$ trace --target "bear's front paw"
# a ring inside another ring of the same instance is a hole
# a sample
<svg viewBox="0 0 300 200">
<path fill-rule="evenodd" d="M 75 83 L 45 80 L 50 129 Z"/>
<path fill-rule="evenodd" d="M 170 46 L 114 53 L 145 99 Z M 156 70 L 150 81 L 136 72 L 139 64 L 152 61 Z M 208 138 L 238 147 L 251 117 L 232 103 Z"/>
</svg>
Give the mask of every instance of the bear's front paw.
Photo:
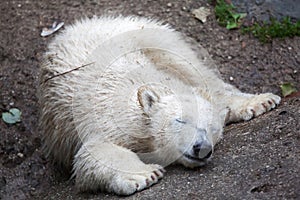
<svg viewBox="0 0 300 200">
<path fill-rule="evenodd" d="M 112 181 L 110 186 L 112 191 L 119 195 L 130 195 L 138 191 L 140 191 L 151 186 L 152 185 L 158 182 L 158 180 L 162 178 L 165 171 L 161 166 L 152 164 L 154 165 L 146 165 L 147 167 L 148 168 L 143 171 L 139 172 L 132 173 L 134 172 L 122 172 L 117 174 Z"/>
<path fill-rule="evenodd" d="M 245 109 L 242 109 L 241 113 L 243 121 L 244 120 L 249 120 L 266 112 L 274 108 L 280 103 L 281 99 L 280 97 L 271 93 L 265 93 L 263 94 L 257 95 L 251 98 L 245 105 L 246 105 Z"/>
</svg>

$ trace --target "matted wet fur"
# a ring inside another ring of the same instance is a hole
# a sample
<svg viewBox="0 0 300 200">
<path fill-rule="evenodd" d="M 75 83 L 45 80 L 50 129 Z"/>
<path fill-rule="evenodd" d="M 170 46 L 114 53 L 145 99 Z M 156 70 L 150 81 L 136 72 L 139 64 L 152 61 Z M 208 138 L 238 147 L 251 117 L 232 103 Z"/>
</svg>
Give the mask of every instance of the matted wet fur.
<svg viewBox="0 0 300 200">
<path fill-rule="evenodd" d="M 172 163 L 179 163 L 191 168 L 205 165 L 211 158 L 214 146 L 222 136 L 222 129 L 224 124 L 250 119 L 274 108 L 280 101 L 280 97 L 269 93 L 257 95 L 246 94 L 221 80 L 216 74 L 215 68 L 206 51 L 200 46 L 191 42 L 184 36 L 158 21 L 134 17 L 102 17 L 78 21 L 73 25 L 69 26 L 50 43 L 41 66 L 40 89 L 40 99 L 41 113 L 40 124 L 43 131 L 46 152 L 55 160 L 67 167 L 72 167 L 77 186 L 81 191 L 92 190 L 103 190 L 122 195 L 129 195 L 148 187 L 163 177 L 164 167 Z"/>
</svg>

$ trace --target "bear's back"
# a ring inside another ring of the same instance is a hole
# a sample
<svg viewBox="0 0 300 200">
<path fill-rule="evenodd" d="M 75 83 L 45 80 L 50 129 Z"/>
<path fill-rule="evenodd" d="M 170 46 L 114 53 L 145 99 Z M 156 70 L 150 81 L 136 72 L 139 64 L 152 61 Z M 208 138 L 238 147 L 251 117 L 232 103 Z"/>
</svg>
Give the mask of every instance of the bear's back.
<svg viewBox="0 0 300 200">
<path fill-rule="evenodd" d="M 66 27 L 64 31 L 56 37 L 54 39 L 49 45 L 47 54 L 56 54 L 57 57 L 64 59 L 64 62 L 68 63 L 71 68 L 75 66 L 80 66 L 86 64 L 86 58 L 100 45 L 104 42 L 114 37 L 122 34 L 127 32 L 144 29 L 160 29 L 171 30 L 168 25 L 164 25 L 160 22 L 143 18 L 131 17 L 119 17 L 115 18 L 109 17 L 101 17 L 97 18 L 88 19 L 88 18 L 77 21 L 72 25 Z M 58 68 L 57 71 L 60 71 Z M 62 72 L 66 70 L 61 71 Z"/>
</svg>

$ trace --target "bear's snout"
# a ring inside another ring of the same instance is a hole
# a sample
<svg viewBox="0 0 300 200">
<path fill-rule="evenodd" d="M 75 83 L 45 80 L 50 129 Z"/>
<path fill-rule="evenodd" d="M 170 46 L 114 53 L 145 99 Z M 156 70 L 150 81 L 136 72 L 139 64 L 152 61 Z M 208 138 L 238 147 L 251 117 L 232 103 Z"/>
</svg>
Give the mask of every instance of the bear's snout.
<svg viewBox="0 0 300 200">
<path fill-rule="evenodd" d="M 198 142 L 196 142 L 193 146 L 193 150 L 195 157 L 197 157 L 201 159 L 205 159 L 209 158 L 212 154 L 212 146 L 210 142 L 205 140 L 204 141 Z"/>
<path fill-rule="evenodd" d="M 210 141 L 207 136 L 207 131 L 203 129 L 197 129 L 198 140 L 196 140 L 192 148 L 192 149 L 194 156 L 200 159 L 207 159 L 212 155 L 213 147 L 212 143 Z"/>
</svg>

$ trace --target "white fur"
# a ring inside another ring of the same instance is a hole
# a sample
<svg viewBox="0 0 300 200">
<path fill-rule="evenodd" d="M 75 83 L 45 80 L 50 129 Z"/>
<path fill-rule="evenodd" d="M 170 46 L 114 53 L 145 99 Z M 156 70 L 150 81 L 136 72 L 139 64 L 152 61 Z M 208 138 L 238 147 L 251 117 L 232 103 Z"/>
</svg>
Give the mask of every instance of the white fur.
<svg viewBox="0 0 300 200">
<path fill-rule="evenodd" d="M 168 26 L 154 20 L 132 17 L 103 17 L 82 20 L 67 28 L 50 43 L 41 69 L 40 92 L 41 117 L 40 122 L 44 135 L 46 150 L 58 162 L 68 167 L 72 166 L 77 185 L 80 190 L 104 190 L 123 195 L 128 195 L 150 186 L 163 177 L 163 167 L 174 162 L 180 163 L 188 167 L 197 167 L 206 163 L 211 149 L 221 137 L 223 124 L 250 119 L 274 108 L 280 101 L 280 97 L 269 93 L 258 95 L 244 94 L 232 86 L 225 83 L 215 74 L 213 64 L 204 48 L 192 43 Z M 199 153 L 195 153 L 195 144 L 202 143 Z M 73 70 L 84 65 L 79 70 Z"/>
</svg>

